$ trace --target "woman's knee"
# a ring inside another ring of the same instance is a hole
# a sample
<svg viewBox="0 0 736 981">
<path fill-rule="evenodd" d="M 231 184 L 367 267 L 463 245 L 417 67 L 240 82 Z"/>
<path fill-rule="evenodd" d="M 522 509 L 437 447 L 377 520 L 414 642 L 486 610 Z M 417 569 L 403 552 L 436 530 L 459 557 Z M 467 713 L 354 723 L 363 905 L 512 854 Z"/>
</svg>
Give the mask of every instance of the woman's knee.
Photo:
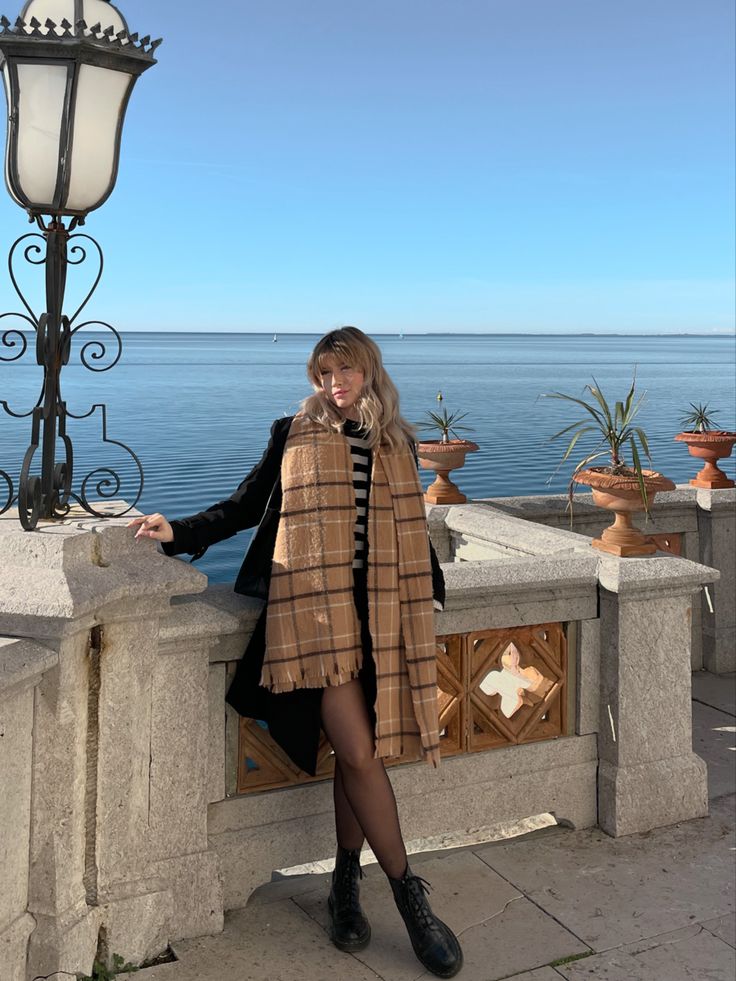
<svg viewBox="0 0 736 981">
<path fill-rule="evenodd" d="M 363 772 L 376 765 L 375 748 L 372 740 L 368 739 L 351 740 L 349 744 L 337 748 L 333 747 L 335 755 L 344 776 L 357 772 Z"/>
<path fill-rule="evenodd" d="M 362 687 L 358 681 L 352 681 L 340 686 L 326 689 L 322 697 L 322 724 L 344 774 L 348 771 L 364 771 L 373 763 L 375 750 L 373 727 L 369 718 Z"/>
</svg>

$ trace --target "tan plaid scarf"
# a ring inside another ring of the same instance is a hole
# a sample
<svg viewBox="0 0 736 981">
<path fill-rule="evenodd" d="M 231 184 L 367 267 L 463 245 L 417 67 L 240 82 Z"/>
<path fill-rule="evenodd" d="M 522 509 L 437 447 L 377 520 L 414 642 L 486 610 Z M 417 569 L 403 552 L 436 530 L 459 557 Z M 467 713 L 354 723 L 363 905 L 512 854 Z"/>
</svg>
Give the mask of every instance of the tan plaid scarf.
<svg viewBox="0 0 736 981">
<path fill-rule="evenodd" d="M 357 518 L 350 447 L 348 440 L 299 414 L 294 417 L 285 445 L 281 469 L 283 499 L 273 558 L 266 619 L 266 645 L 261 684 L 275 692 L 342 684 L 356 677 L 362 662 L 360 627 L 354 604 L 352 560 L 355 552 L 354 525 Z M 374 448 L 367 529 L 368 545 L 367 577 L 369 624 L 376 670 L 376 757 L 421 757 L 438 766 L 439 752 L 435 638 L 430 555 L 422 489 L 410 446 L 396 452 L 383 444 Z"/>
</svg>

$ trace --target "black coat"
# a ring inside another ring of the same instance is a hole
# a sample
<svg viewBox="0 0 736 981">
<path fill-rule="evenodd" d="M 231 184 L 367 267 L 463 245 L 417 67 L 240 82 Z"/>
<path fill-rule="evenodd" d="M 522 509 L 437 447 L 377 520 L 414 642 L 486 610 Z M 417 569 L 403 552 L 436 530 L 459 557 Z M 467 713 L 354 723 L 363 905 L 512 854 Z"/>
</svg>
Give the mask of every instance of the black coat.
<svg viewBox="0 0 736 981">
<path fill-rule="evenodd" d="M 267 595 L 272 560 L 281 507 L 281 461 L 293 415 L 274 420 L 271 428 L 270 439 L 263 456 L 230 497 L 195 515 L 171 521 L 175 541 L 161 546 L 167 555 L 190 554 L 192 563 L 203 556 L 209 546 L 233 536 L 238 532 L 258 525 L 235 582 L 233 591 L 246 595 Z M 304 689 L 276 695 L 259 685 L 265 646 L 265 603 L 227 695 L 227 701 L 243 716 L 266 721 L 271 735 L 302 770 L 314 774 L 319 732 L 319 711 L 322 689 Z M 430 541 L 433 590 L 434 598 L 443 606 L 445 601 L 445 585 L 442 571 Z"/>
</svg>

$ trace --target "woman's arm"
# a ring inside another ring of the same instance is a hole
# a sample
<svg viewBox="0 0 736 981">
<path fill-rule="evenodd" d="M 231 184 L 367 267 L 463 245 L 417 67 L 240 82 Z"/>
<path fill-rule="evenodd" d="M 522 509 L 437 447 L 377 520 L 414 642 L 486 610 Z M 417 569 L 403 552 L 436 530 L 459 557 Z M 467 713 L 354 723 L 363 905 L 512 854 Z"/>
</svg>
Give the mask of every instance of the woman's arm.
<svg viewBox="0 0 736 981">
<path fill-rule="evenodd" d="M 277 419 L 272 423 L 269 441 L 261 459 L 245 478 L 231 496 L 196 514 L 170 522 L 174 537 L 172 542 L 162 544 L 163 551 L 170 556 L 186 553 L 193 555 L 192 562 L 201 557 L 210 545 L 231 537 L 241 530 L 256 526 L 263 516 L 272 490 L 280 474 L 280 466 L 292 416 Z"/>
</svg>

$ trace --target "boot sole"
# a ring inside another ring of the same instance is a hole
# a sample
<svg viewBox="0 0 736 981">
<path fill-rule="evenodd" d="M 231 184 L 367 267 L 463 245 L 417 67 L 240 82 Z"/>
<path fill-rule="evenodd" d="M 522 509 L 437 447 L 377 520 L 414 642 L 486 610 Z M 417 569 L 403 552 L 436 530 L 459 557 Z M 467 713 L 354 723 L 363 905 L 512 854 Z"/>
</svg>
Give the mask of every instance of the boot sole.
<svg viewBox="0 0 736 981">
<path fill-rule="evenodd" d="M 336 939 L 332 930 L 330 932 L 330 937 L 335 947 L 344 952 L 354 952 L 359 951 L 368 946 L 371 936 L 370 929 L 366 938 L 355 942 L 343 942 Z"/>
<path fill-rule="evenodd" d="M 424 961 L 412 942 L 415 955 L 424 968 L 430 973 L 436 976 L 444 979 L 454 977 L 462 969 L 464 961 L 464 956 L 459 942 L 455 936 L 455 945 L 457 949 L 458 959 L 456 963 L 450 970 L 443 973 L 432 967 Z M 449 931 L 449 927 L 442 921 L 438 920 L 439 923 Z"/>
<path fill-rule="evenodd" d="M 459 957 L 459 958 L 455 966 L 449 972 L 442 973 L 425 963 L 419 956 L 419 955 L 415 949 L 415 955 L 426 971 L 436 976 L 444 979 L 451 978 L 458 974 L 463 967 L 464 959 L 461 951 Z"/>
<path fill-rule="evenodd" d="M 371 929 L 369 924 L 366 936 L 355 941 L 341 941 L 336 938 L 333 925 L 331 922 L 329 931 L 330 939 L 336 948 L 344 952 L 354 952 L 359 951 L 367 947 L 371 939 Z M 328 912 L 332 917 L 332 905 L 328 900 Z"/>
</svg>

